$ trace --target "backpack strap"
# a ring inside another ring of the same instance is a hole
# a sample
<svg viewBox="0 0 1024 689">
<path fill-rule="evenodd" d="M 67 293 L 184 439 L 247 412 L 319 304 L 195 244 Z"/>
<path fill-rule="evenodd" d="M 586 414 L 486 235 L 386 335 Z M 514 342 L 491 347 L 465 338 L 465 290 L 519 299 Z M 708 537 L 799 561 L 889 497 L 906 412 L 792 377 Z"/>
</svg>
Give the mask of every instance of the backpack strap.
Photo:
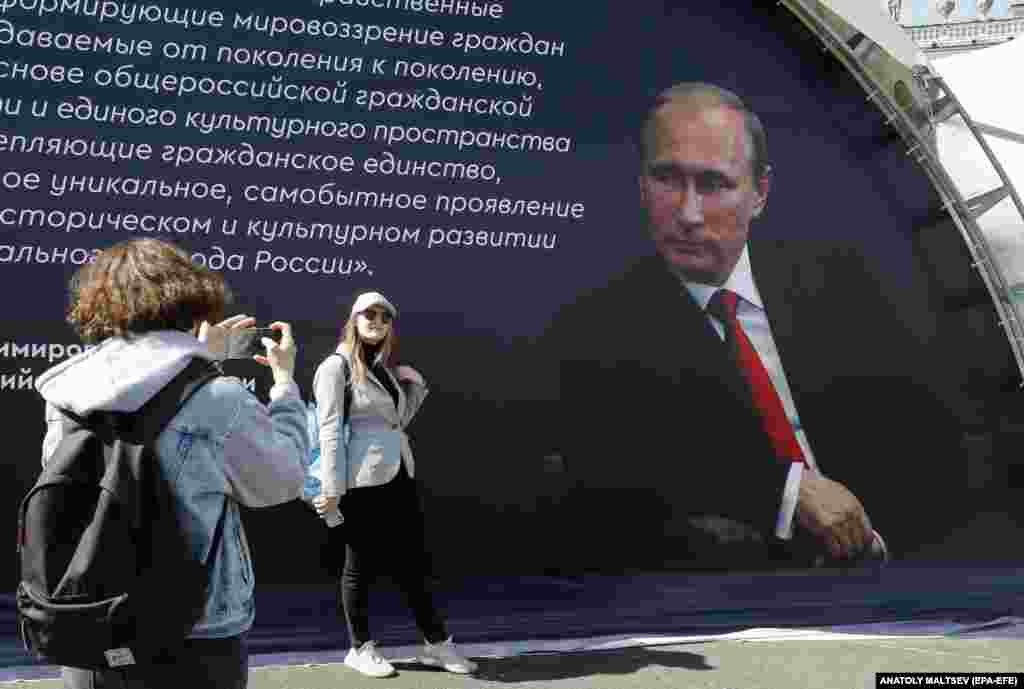
<svg viewBox="0 0 1024 689">
<path fill-rule="evenodd" d="M 141 438 L 148 440 L 154 440 L 197 391 L 206 383 L 223 374 L 219 363 L 199 358 L 193 358 L 188 365 L 151 399 L 132 415 L 132 427 L 139 433 Z"/>
<path fill-rule="evenodd" d="M 218 363 L 194 357 L 179 373 L 138 410 L 132 413 L 116 412 L 95 412 L 83 417 L 63 408 L 59 410 L 66 416 L 65 435 L 69 435 L 80 428 L 92 433 L 106 445 L 112 445 L 118 441 L 140 446 L 153 447 L 159 435 L 171 420 L 198 389 L 207 382 L 223 373 Z M 123 480 L 121 469 L 116 471 L 104 480 L 111 480 L 108 488 L 116 491 L 126 505 L 134 524 L 141 524 L 136 492 L 137 480 Z M 140 475 L 141 465 L 124 470 L 124 475 Z"/>
<path fill-rule="evenodd" d="M 135 413 L 123 416 L 119 421 L 128 423 L 127 428 L 119 428 L 118 432 L 121 437 L 135 437 L 141 442 L 152 443 L 195 393 L 204 385 L 213 379 L 224 374 L 220 362 L 194 357 L 186 367 Z M 212 567 L 220 547 L 228 509 L 227 496 L 225 496 L 221 514 L 217 521 L 206 560 L 202 563 L 208 580 L 212 573 Z M 129 435 L 122 434 L 126 429 Z"/>
<path fill-rule="evenodd" d="M 351 405 L 352 391 L 351 370 L 348 360 L 338 352 L 334 352 L 329 356 L 337 356 L 341 358 L 346 381 L 345 388 L 343 394 L 343 419 L 348 420 Z"/>
<path fill-rule="evenodd" d="M 145 444 L 154 440 L 197 390 L 206 383 L 223 373 L 219 363 L 194 357 L 187 366 L 139 409 L 134 413 L 112 412 L 94 412 L 84 418 L 66 409 L 58 410 L 75 424 L 89 429 L 103 437 L 117 437 L 138 444 Z"/>
</svg>

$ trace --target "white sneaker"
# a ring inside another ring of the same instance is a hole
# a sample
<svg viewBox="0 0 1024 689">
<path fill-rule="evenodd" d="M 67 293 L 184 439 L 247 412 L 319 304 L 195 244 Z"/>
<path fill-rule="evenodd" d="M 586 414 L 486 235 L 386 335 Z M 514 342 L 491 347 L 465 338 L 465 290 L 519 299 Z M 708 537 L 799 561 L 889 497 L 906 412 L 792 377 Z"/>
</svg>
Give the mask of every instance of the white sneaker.
<svg viewBox="0 0 1024 689">
<path fill-rule="evenodd" d="M 351 648 L 345 657 L 344 664 L 366 676 L 378 678 L 387 677 L 395 674 L 395 668 L 376 650 L 374 641 L 366 641 L 359 649 Z"/>
<path fill-rule="evenodd" d="M 471 674 L 477 670 L 477 664 L 459 654 L 450 636 L 447 640 L 436 644 L 425 642 L 423 652 L 419 659 L 422 664 L 442 667 L 449 672 L 461 674 Z"/>
</svg>

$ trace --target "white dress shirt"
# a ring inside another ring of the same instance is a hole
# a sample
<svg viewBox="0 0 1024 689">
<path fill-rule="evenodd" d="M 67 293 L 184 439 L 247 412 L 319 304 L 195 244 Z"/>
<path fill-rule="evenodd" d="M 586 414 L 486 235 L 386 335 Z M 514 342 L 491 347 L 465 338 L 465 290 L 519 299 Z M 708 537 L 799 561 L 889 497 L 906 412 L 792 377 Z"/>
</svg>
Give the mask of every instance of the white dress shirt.
<svg viewBox="0 0 1024 689">
<path fill-rule="evenodd" d="M 725 338 L 724 326 L 714 317 L 707 313 L 707 307 L 714 293 L 720 289 L 727 289 L 738 295 L 737 318 L 761 360 L 781 401 L 809 467 L 815 470 L 817 465 L 808 439 L 800 423 L 799 418 L 772 333 L 768 317 L 753 277 L 748 249 L 745 245 L 735 268 L 725 283 L 721 287 L 686 281 L 682 282 L 697 304 L 704 310 L 709 322 L 721 339 Z M 792 462 L 787 476 L 776 524 L 776 535 L 781 539 L 791 539 L 793 531 L 793 521 L 804 464 L 799 462 Z"/>
</svg>

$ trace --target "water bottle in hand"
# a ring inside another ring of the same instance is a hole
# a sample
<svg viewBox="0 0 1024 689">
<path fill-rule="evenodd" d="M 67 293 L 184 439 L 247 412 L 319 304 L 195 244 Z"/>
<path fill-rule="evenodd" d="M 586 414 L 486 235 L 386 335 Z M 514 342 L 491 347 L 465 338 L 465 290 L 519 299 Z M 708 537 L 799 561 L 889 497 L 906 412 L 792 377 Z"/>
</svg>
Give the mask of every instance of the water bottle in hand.
<svg viewBox="0 0 1024 689">
<path fill-rule="evenodd" d="M 329 528 L 333 528 L 342 524 L 344 519 L 339 510 L 337 509 L 324 515 L 324 519 L 326 524 Z"/>
</svg>

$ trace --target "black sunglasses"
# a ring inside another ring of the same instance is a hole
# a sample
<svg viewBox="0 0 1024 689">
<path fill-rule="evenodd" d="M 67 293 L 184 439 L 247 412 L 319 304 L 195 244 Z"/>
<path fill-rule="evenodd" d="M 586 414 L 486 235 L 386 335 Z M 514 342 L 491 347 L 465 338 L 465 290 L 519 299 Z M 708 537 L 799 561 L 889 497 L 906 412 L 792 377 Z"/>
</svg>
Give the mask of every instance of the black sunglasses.
<svg viewBox="0 0 1024 689">
<path fill-rule="evenodd" d="M 392 316 L 390 312 L 384 310 L 374 309 L 370 308 L 363 311 L 360 313 L 369 321 L 379 320 L 386 324 L 392 322 Z"/>
</svg>

